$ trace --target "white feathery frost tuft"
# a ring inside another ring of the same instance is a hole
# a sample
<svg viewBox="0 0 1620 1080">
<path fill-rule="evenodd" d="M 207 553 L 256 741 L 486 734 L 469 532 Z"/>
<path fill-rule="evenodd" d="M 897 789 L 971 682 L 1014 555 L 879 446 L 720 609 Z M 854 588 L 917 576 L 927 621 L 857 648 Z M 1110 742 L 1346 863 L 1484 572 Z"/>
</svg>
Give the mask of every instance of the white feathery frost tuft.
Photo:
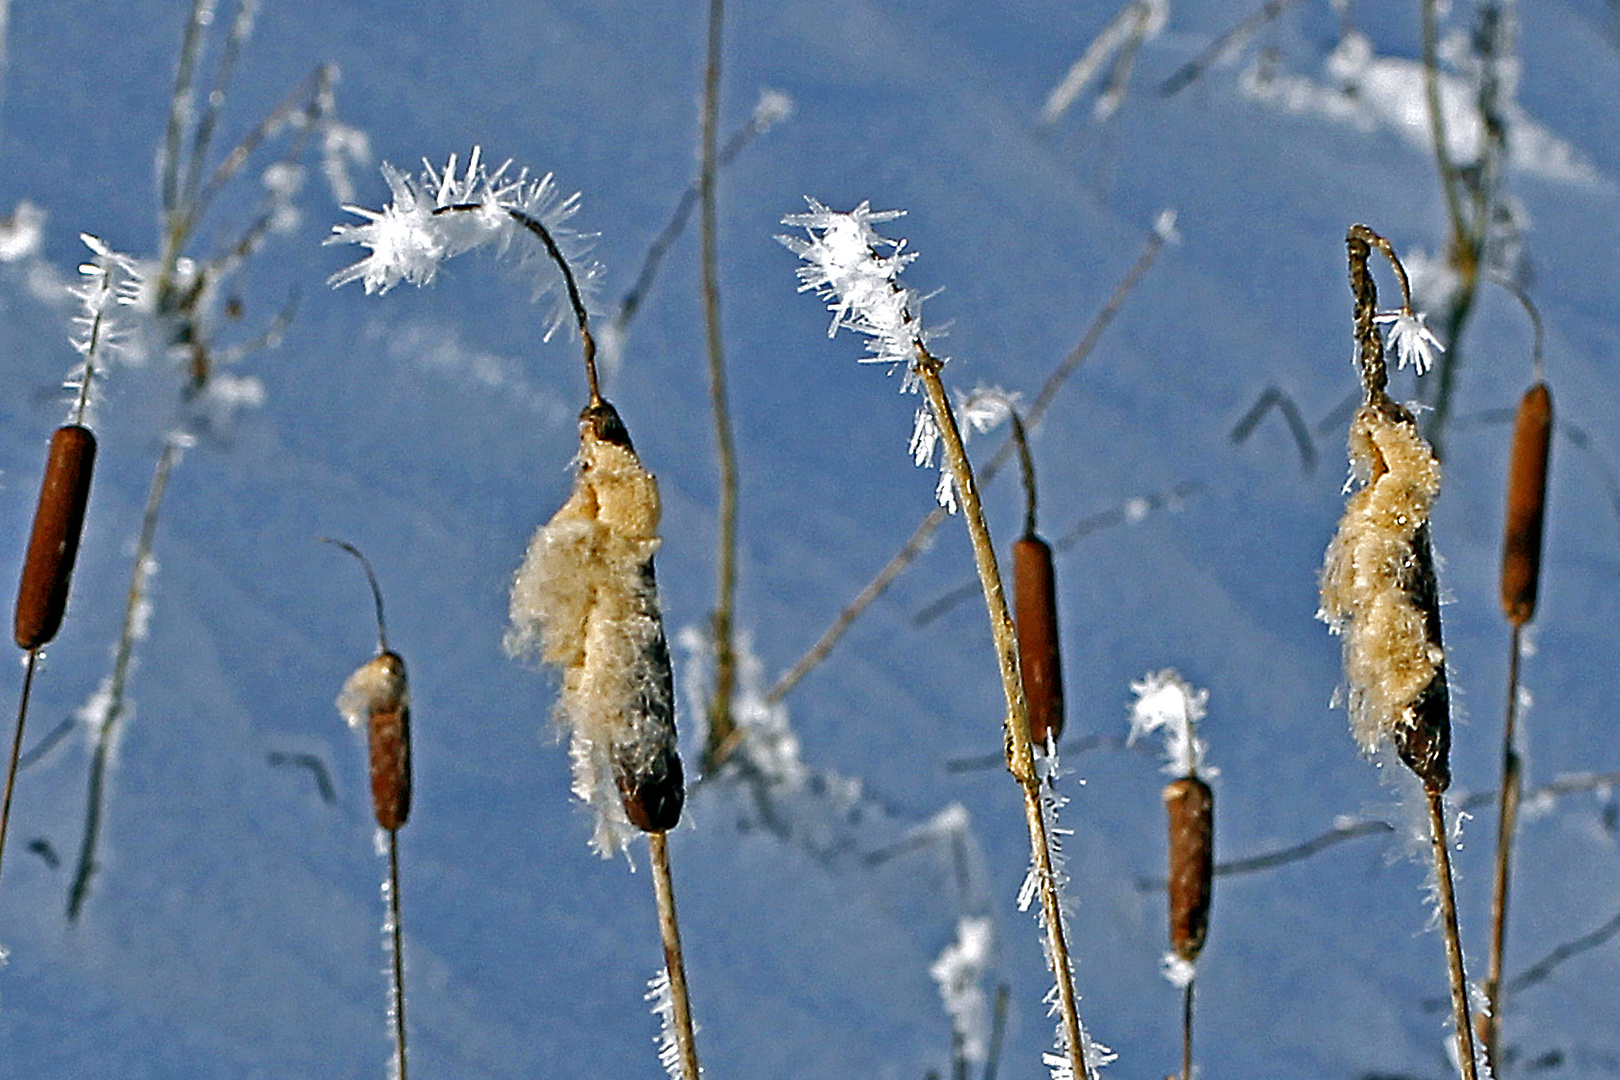
<svg viewBox="0 0 1620 1080">
<path fill-rule="evenodd" d="M 132 257 L 114 251 L 92 234 L 81 234 L 80 238 L 92 253 L 92 258 L 79 266 L 80 284 L 68 290 L 79 302 L 79 312 L 73 316 L 71 344 L 82 360 L 69 372 L 65 385 L 77 397 L 84 393 L 87 380 L 92 383 L 98 368 L 113 353 L 122 349 L 127 341 L 127 330 L 115 320 L 115 308 L 137 304 L 143 280 Z"/>
<path fill-rule="evenodd" d="M 1398 367 L 1403 368 L 1410 363 L 1418 376 L 1426 373 L 1434 364 L 1436 351 L 1443 352 L 1446 348 L 1426 325 L 1424 314 L 1406 307 L 1396 311 L 1379 313 L 1374 316 L 1374 323 L 1386 325 L 1387 346 L 1395 352 Z"/>
<path fill-rule="evenodd" d="M 919 312 L 924 297 L 900 282 L 900 274 L 916 256 L 902 240 L 892 240 L 879 234 L 873 226 L 904 216 L 904 210 L 873 211 L 865 200 L 848 213 L 832 211 L 815 199 L 806 197 L 810 212 L 784 216 L 782 224 L 805 229 L 808 238 L 780 234 L 777 239 L 805 262 L 797 271 L 801 291 L 813 291 L 826 302 L 833 315 L 827 336 L 833 337 L 841 326 L 867 335 L 869 355 L 860 359 L 864 363 L 884 363 L 905 368 L 901 392 L 915 392 L 919 385 L 917 366 L 935 332 L 924 328 Z M 937 420 L 925 406 L 917 411 L 910 443 L 912 458 L 918 466 L 931 466 L 940 435 Z M 955 483 L 944 467 L 935 491 L 938 503 L 953 514 L 957 508 Z M 929 355 L 942 366 L 947 358 Z"/>
<path fill-rule="evenodd" d="M 547 325 L 547 338 L 560 326 L 572 324 L 563 276 L 529 223 L 544 227 L 568 262 L 583 293 L 600 272 L 598 266 L 585 260 L 593 236 L 576 232 L 565 225 L 579 209 L 579 194 L 560 197 L 551 173 L 532 180 L 526 168 L 510 176 L 510 161 L 491 171 L 482 161 L 481 148 L 474 146 L 463 172 L 452 154 L 442 170 L 425 161 L 422 173 L 415 177 L 386 163 L 381 167 L 393 199 L 378 212 L 352 204 L 343 209 L 365 219 L 363 224 L 336 224 L 326 244 L 354 243 L 370 249 L 371 254 L 328 278 L 333 287 L 360 280 L 367 293 L 387 291 L 402 281 L 421 286 L 432 282 L 442 261 L 481 247 L 491 247 L 501 254 L 523 237 L 534 241 L 524 247 L 524 268 L 536 274 L 536 298 L 553 293 L 558 299 Z"/>
<path fill-rule="evenodd" d="M 1130 684 L 1136 699 L 1131 709 L 1129 743 L 1133 743 L 1140 737 L 1163 729 L 1167 759 L 1164 772 L 1176 776 L 1213 775 L 1215 771 L 1205 766 L 1206 743 L 1197 736 L 1196 724 L 1206 716 L 1208 691 L 1196 689 L 1189 684 L 1173 669 L 1165 669 Z"/>
</svg>

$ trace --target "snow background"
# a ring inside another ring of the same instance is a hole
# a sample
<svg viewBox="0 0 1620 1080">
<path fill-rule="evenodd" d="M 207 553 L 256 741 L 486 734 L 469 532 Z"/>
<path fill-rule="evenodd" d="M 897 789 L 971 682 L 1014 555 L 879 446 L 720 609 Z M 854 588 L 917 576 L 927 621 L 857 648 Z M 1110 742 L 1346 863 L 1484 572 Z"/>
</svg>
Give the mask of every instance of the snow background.
<svg viewBox="0 0 1620 1080">
<path fill-rule="evenodd" d="M 1126 102 L 1106 124 L 1090 119 L 1094 88 L 1050 131 L 1035 130 L 1039 107 L 1115 5 L 791 1 L 728 11 L 722 133 L 744 122 L 762 87 L 790 93 L 797 111 L 721 178 L 723 316 L 742 479 L 739 619 L 770 681 L 796 659 L 929 511 L 933 478 L 905 460 L 913 406 L 794 283 L 794 259 L 772 239 L 803 198 L 910 211 L 887 229 L 922 253 L 906 277 L 949 328 L 947 382 L 1036 392 L 1173 206 L 1180 230 L 1036 432 L 1044 533 L 1055 540 L 1085 518 L 1179 485 L 1198 485 L 1177 507 L 1083 537 L 1058 560 L 1071 738 L 1124 735 L 1131 680 L 1169 665 L 1209 692 L 1219 854 L 1227 859 L 1307 838 L 1349 813 L 1398 814 L 1399 791 L 1357 757 L 1334 695 L 1339 646 L 1314 619 L 1316 571 L 1340 507 L 1342 425 L 1318 437 L 1319 466 L 1307 475 L 1275 415 L 1238 447 L 1228 432 L 1268 384 L 1287 390 L 1314 426 L 1353 390 L 1343 230 L 1364 220 L 1408 255 L 1438 250 L 1446 227 L 1416 87 L 1417 9 L 1411 4 L 1357 4 L 1351 17 L 1387 60 L 1351 103 L 1338 91 L 1336 14 L 1307 2 L 1175 98 L 1154 87 L 1251 9 L 1235 0 L 1180 7 L 1140 53 Z M 62 916 L 83 810 L 88 741 L 76 736 L 22 775 L 0 903 L 0 1076 L 363 1077 L 387 1068 L 380 897 L 362 750 L 330 702 L 373 643 L 369 597 L 355 565 L 313 537 L 339 535 L 367 551 L 386 591 L 392 643 L 411 663 L 417 804 L 401 839 L 412 1067 L 418 1077 L 656 1076 L 655 1025 L 641 996 L 660 959 L 647 872 L 595 859 L 547 723 L 553 684 L 502 655 L 507 583 L 531 531 L 565 499 L 582 388 L 575 345 L 541 340 L 526 284 L 483 254 L 446 265 L 435 287 L 369 298 L 323 281 L 361 253 L 318 246 L 341 213 L 312 176 L 297 231 L 274 239 L 241 283 L 246 337 L 297 291 L 301 307 L 280 348 L 249 360 L 267 403 L 200 444 L 175 473 L 158 536 L 154 613 L 133 682 L 94 892 L 76 927 Z M 912 616 L 972 573 L 965 532 L 956 520 L 786 701 L 808 778 L 767 828 L 746 789 L 698 788 L 671 843 L 703 1062 L 712 1077 L 916 1079 L 949 1065 L 950 1029 L 927 971 L 963 914 L 993 914 L 1011 1007 L 1002 1075 L 1034 1077 L 1051 1034 L 1035 920 L 1012 909 L 1028 855 L 1017 789 L 999 769 L 953 773 L 946 763 L 999 749 L 1000 692 L 977 599 L 920 628 Z M 368 133 L 375 158 L 408 168 L 480 145 L 582 191 L 611 310 L 693 171 L 703 12 L 652 3 L 282 3 L 266 4 L 225 116 L 228 143 L 321 60 L 340 65 L 339 115 Z M 1614 508 L 1615 385 L 1620 66 L 1612 9 L 1594 0 L 1554 0 L 1525 13 L 1515 128 L 1557 141 L 1516 157 L 1505 186 L 1522 207 L 1558 420 L 1586 438 L 1556 446 L 1536 655 L 1527 662 L 1529 780 L 1618 767 L 1611 719 L 1620 542 Z M 186 5 L 64 2 L 11 7 L 0 119 L 0 212 L 26 198 L 48 212 L 40 264 L 0 267 L 0 565 L 19 565 L 68 348 L 67 306 L 37 286 L 40 265 L 71 276 L 82 230 L 141 255 L 156 249 L 152 169 Z M 1360 839 L 1272 873 L 1220 880 L 1199 982 L 1197 1058 L 1206 1077 L 1446 1076 L 1441 941 L 1425 927 L 1424 873 L 1395 840 Z M 1157 761 L 1101 751 L 1068 758 L 1076 968 L 1086 1025 L 1121 1056 L 1111 1075 L 1162 1076 L 1179 1060 L 1179 995 L 1159 976 L 1164 898 L 1136 885 L 1164 862 Z M 1507 644 L 1495 583 L 1509 409 L 1529 380 L 1530 328 L 1512 297 L 1487 287 L 1470 327 L 1436 526 L 1457 717 L 1457 789 L 1494 787 Z M 661 589 L 670 633 L 702 622 L 712 600 L 715 483 L 692 232 L 673 251 L 605 386 L 664 488 Z M 160 359 L 107 380 L 97 479 L 68 619 L 36 682 L 29 743 L 85 702 L 107 670 L 151 466 L 177 400 L 174 368 Z M 1620 855 L 1605 796 L 1580 795 L 1523 824 L 1508 956 L 1514 972 L 1620 909 Z M 1509 1002 L 1515 1075 L 1590 1076 L 1620 1072 L 1613 943 Z M 1466 830 L 1458 888 L 1471 972 L 1483 975 L 1492 821 L 1486 810 Z M 972 821 L 964 843 L 903 844 L 955 803 Z M 316 753 L 337 783 L 329 806 L 305 771 L 271 766 L 271 753 Z M 987 497 L 1003 546 L 1022 514 L 1009 471 Z M 373 166 L 355 170 L 359 202 L 380 206 L 386 187 Z M 1271 92 L 1244 89 L 1261 50 L 1276 50 Z M 688 708 L 681 719 L 692 772 L 701 726 Z M 59 869 L 26 850 L 39 837 L 61 856 Z"/>
</svg>

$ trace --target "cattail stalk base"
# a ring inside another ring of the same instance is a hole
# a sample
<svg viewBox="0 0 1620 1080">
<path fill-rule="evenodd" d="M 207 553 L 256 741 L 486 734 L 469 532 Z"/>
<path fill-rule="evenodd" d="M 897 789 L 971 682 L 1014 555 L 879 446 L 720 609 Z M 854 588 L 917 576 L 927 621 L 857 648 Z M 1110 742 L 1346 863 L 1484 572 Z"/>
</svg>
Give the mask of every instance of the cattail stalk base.
<svg viewBox="0 0 1620 1080">
<path fill-rule="evenodd" d="M 1479 1080 L 1468 1000 L 1467 987 L 1456 907 L 1442 792 L 1430 789 L 1426 791 L 1431 833 L 1431 844 L 1437 883 L 1437 889 L 1446 946 L 1458 1057 L 1463 1080 Z"/>
<path fill-rule="evenodd" d="M 696 1052 L 693 1022 L 667 847 L 667 833 L 660 831 L 648 832 L 650 859 L 666 967 L 673 1006 L 673 1020 L 679 1052 L 683 1080 L 700 1080 L 701 1072 Z"/>
</svg>

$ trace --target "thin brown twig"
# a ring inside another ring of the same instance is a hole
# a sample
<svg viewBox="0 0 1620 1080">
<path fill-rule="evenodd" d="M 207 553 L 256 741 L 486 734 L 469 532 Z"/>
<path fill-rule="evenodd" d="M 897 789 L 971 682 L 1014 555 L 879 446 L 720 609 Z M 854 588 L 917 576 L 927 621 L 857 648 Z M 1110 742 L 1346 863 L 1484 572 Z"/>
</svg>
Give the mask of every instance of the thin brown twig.
<svg viewBox="0 0 1620 1080">
<path fill-rule="evenodd" d="M 1491 913 L 1490 943 L 1485 992 L 1487 1005 L 1480 1021 L 1480 1032 L 1487 1060 L 1494 1067 L 1500 1059 L 1497 1052 L 1506 931 L 1513 845 L 1521 796 L 1522 779 L 1516 732 L 1522 623 L 1514 623 L 1511 628 L 1510 654 L 1502 747 L 1502 780 L 1499 799 Z"/>
<path fill-rule="evenodd" d="M 711 772 L 725 763 L 722 748 L 735 745 L 731 704 L 737 678 L 733 634 L 737 568 L 737 463 L 728 401 L 721 321 L 718 270 L 716 148 L 724 0 L 710 0 L 701 125 L 699 186 L 701 209 L 700 237 L 701 293 L 707 350 L 711 406 L 716 442 L 718 485 L 716 574 L 716 602 L 710 618 L 715 661 L 715 681 L 708 709 L 708 730 L 702 771 Z"/>
<path fill-rule="evenodd" d="M 667 833 L 655 831 L 648 833 L 650 859 L 670 993 L 673 1004 L 673 1021 L 682 1071 L 683 1080 L 700 1080 L 701 1074 L 695 1046 L 694 1029 L 667 847 Z"/>
</svg>

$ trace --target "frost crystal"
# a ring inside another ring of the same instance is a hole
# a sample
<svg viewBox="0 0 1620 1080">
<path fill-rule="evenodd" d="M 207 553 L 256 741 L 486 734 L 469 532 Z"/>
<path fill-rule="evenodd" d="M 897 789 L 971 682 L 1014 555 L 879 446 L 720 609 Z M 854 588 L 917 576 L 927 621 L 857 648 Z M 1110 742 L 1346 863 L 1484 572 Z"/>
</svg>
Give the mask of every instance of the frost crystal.
<svg viewBox="0 0 1620 1080">
<path fill-rule="evenodd" d="M 1375 323 L 1387 325 L 1388 344 L 1396 353 L 1398 367 L 1405 368 L 1409 362 L 1420 376 L 1433 367 L 1436 351 L 1444 352 L 1444 347 L 1426 325 L 1424 314 L 1404 308 L 1398 311 L 1381 313 L 1374 316 Z"/>
<path fill-rule="evenodd" d="M 660 1064 L 671 1080 L 682 1080 L 682 1069 L 681 1054 L 674 1021 L 675 1005 L 667 967 L 662 969 L 649 981 L 644 1000 L 652 1003 L 652 1013 L 660 1020 L 660 1031 L 656 1039 Z"/>
<path fill-rule="evenodd" d="M 1131 684 L 1131 690 L 1137 696 L 1131 710 L 1129 742 L 1160 729 L 1164 731 L 1167 761 L 1163 771 L 1174 776 L 1192 776 L 1201 772 L 1212 773 L 1203 762 L 1208 745 L 1196 735 L 1196 723 L 1206 715 L 1208 691 L 1194 689 L 1173 669 L 1163 669 Z"/>
<path fill-rule="evenodd" d="M 431 283 L 444 260 L 486 245 L 504 253 L 520 237 L 533 236 L 531 222 L 545 228 L 573 268 L 582 290 L 600 271 L 584 259 L 591 237 L 571 230 L 565 223 L 579 210 L 579 194 L 560 198 L 551 173 L 532 181 L 526 168 L 509 177 L 510 161 L 491 172 L 482 161 L 480 147 L 474 147 L 462 173 L 453 154 L 442 171 L 427 163 L 416 178 L 386 163 L 381 167 L 393 199 L 378 212 L 352 204 L 343 208 L 367 220 L 362 224 L 337 224 L 325 243 L 356 243 L 371 250 L 371 254 L 328 278 L 334 288 L 358 279 L 368 293 L 387 291 L 403 280 L 419 286 Z M 536 297 L 555 293 L 557 301 L 548 323 L 547 337 L 570 318 L 561 272 L 545 251 L 524 261 L 536 275 Z"/>
</svg>

